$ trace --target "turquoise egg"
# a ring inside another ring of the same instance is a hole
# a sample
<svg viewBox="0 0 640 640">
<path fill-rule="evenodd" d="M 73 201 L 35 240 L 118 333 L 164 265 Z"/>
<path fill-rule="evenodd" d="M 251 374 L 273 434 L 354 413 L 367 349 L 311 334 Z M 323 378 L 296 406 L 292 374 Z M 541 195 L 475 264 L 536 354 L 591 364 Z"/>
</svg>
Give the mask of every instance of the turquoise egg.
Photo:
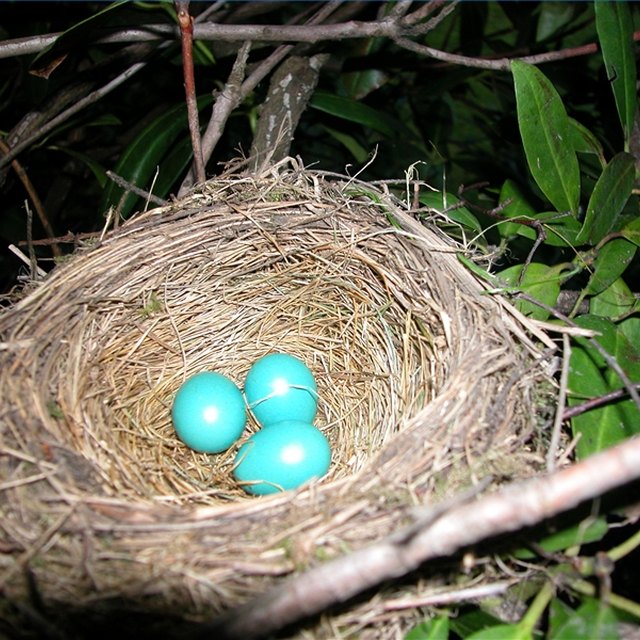
<svg viewBox="0 0 640 640">
<path fill-rule="evenodd" d="M 248 406 L 258 422 L 263 426 L 288 420 L 295 420 L 312 423 L 317 411 L 317 385 L 311 370 L 300 360 L 290 355 L 281 353 L 272 353 L 261 358 L 252 365 L 245 380 L 244 391 Z"/>
<path fill-rule="evenodd" d="M 207 453 L 217 453 L 225 450 L 239 438 L 243 431 L 247 420 L 246 406 L 240 389 L 226 376 L 213 372 L 201 372 L 191 377 L 182 384 L 177 393 L 172 406 L 172 418 L 178 437 L 188 446 L 197 451 Z"/>
<path fill-rule="evenodd" d="M 265 495 L 296 488 L 312 478 L 320 478 L 326 474 L 330 466 L 331 452 L 328 441 L 319 429 L 306 422 L 292 420 L 268 425 L 251 436 L 248 441 L 241 446 L 236 456 L 233 474 L 246 492 L 256 495 Z"/>
</svg>

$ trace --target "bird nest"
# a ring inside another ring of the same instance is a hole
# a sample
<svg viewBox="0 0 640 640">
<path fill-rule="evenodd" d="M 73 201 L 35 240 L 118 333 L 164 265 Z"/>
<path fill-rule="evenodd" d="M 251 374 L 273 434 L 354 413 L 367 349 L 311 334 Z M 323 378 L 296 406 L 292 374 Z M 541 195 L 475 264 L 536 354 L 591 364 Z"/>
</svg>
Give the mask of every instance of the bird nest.
<svg viewBox="0 0 640 640">
<path fill-rule="evenodd" d="M 192 629 L 294 574 L 372 543 L 411 521 L 414 508 L 454 496 L 490 473 L 497 482 L 531 475 L 540 468 L 540 383 L 547 379 L 529 327 L 507 302 L 488 296 L 456 257 L 463 248 L 417 219 L 384 188 L 304 170 L 292 163 L 256 177 L 233 171 L 209 182 L 187 197 L 141 215 L 80 250 L 0 316 L 0 369 L 2 380 L 0 460 L 1 549 L 0 586 L 5 599 L 0 615 L 12 629 L 65 629 L 76 638 L 98 627 L 144 638 L 143 630 Z M 178 441 L 169 417 L 173 396 L 187 376 L 206 369 L 224 373 L 239 384 L 258 357 L 278 350 L 301 358 L 315 374 L 320 400 L 316 425 L 328 438 L 333 454 L 329 474 L 296 490 L 265 497 L 250 497 L 232 479 L 236 448 L 258 427 L 251 422 L 239 443 L 220 455 L 196 453 Z M 356 629 L 361 637 L 396 637 L 424 613 L 421 609 L 384 604 L 443 590 L 457 568 L 428 578 L 419 573 L 311 622 L 308 633 L 327 638 Z M 465 578 L 475 584 L 492 578 L 487 568 Z"/>
</svg>

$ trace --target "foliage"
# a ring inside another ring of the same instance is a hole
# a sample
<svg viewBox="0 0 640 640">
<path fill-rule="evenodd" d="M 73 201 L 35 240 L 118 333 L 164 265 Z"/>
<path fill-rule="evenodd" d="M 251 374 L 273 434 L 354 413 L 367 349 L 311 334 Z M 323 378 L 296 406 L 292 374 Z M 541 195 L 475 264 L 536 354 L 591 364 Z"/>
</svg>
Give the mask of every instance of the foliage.
<svg viewBox="0 0 640 640">
<path fill-rule="evenodd" d="M 325 44 L 333 59 L 296 132 L 292 153 L 329 171 L 358 171 L 363 179 L 399 178 L 411 164 L 416 174 L 438 189 L 420 193 L 419 201 L 436 223 L 491 255 L 491 271 L 460 258 L 496 292 L 511 296 L 521 311 L 540 321 L 558 322 L 556 309 L 563 294 L 572 294 L 574 303 L 561 314 L 579 327 L 596 331 L 596 339 L 577 337 L 572 342 L 567 387 L 571 409 L 640 381 L 640 299 L 638 295 L 640 220 L 638 205 L 637 74 L 633 35 L 638 9 L 628 3 L 463 3 L 423 38 L 424 45 L 472 57 L 495 58 L 562 50 L 598 41 L 601 53 L 536 66 L 514 59 L 509 73 L 443 63 L 413 54 L 380 37 Z M 122 188 L 104 180 L 108 169 L 162 198 L 176 192 L 191 158 L 182 85 L 180 48 L 176 44 L 151 50 L 145 68 L 121 88 L 53 130 L 20 157 L 40 193 L 56 233 L 100 230 L 111 207 L 124 217 L 145 206 L 144 200 L 130 194 L 121 203 Z M 559 530 L 539 532 L 537 543 L 512 549 L 511 563 L 550 560 L 547 580 L 536 576 L 525 599 L 528 609 L 519 622 L 504 622 L 491 601 L 459 612 L 448 610 L 408 632 L 407 640 L 448 638 L 524 638 L 617 637 L 617 621 L 638 616 L 639 605 L 605 590 L 596 597 L 594 582 L 606 585 L 612 570 L 594 572 L 597 557 L 619 561 L 638 545 L 608 547 L 612 524 L 627 521 L 614 509 L 595 518 L 582 515 Z M 94 31 L 175 20 L 172 4 L 139 2 L 110 5 L 60 4 L 52 11 L 40 5 L 37 21 L 18 3 L 0 10 L 0 29 L 6 38 L 60 30 L 66 33 L 54 46 L 29 61 L 18 57 L 4 63 L 0 85 L 0 106 L 7 131 L 66 86 L 95 82 L 113 50 L 93 42 Z M 569 423 L 579 460 L 640 432 L 640 409 L 624 392 L 611 401 L 574 416 Z M 228 123 L 208 170 L 248 149 L 267 86 L 262 82 L 243 102 Z M 233 62 L 232 51 L 213 42 L 199 42 L 195 52 L 201 113 L 209 114 L 213 92 L 223 89 Z M 24 242 L 29 234 L 20 183 L 8 172 L 3 189 L 4 203 L 0 232 L 4 244 Z M 296 3 L 267 9 L 273 22 L 283 22 L 301 9 Z M 0 263 L 5 289 L 14 282 L 19 266 L 4 254 Z M 48 66 L 48 80 L 28 73 Z M 33 237 L 42 238 L 45 230 L 34 220 Z M 59 60 L 59 46 L 74 46 Z M 49 256 L 47 248 L 36 248 L 42 260 Z"/>
</svg>

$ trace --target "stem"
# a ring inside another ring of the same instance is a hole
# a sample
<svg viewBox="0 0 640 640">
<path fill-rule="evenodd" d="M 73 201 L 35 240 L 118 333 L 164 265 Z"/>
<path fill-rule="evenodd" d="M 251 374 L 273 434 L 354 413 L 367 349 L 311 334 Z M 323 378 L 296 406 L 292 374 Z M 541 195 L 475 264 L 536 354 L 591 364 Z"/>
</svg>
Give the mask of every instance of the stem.
<svg viewBox="0 0 640 640">
<path fill-rule="evenodd" d="M 525 632 L 532 633 L 535 627 L 554 595 L 555 591 L 553 584 L 547 580 L 543 585 L 525 614 L 519 623 L 519 627 Z"/>
<path fill-rule="evenodd" d="M 624 542 L 610 550 L 607 555 L 613 562 L 617 562 L 640 546 L 640 530 L 639 530 Z"/>
<path fill-rule="evenodd" d="M 14 146 L 9 153 L 0 159 L 0 168 L 11 162 L 18 155 L 24 150 L 49 133 L 72 116 L 79 112 L 86 107 L 96 102 L 125 82 L 146 65 L 146 62 L 137 62 L 131 66 L 122 73 L 102 87 L 90 93 L 41 127 L 35 133 Z"/>
<path fill-rule="evenodd" d="M 12 159 L 11 165 L 22 183 L 32 202 L 45 231 L 49 238 L 54 238 L 55 234 L 51 224 L 37 192 L 21 164 L 17 159 Z M 54 256 L 59 257 L 63 254 L 57 242 L 53 241 L 51 245 L 52 252 Z M 0 140 L 0 151 L 3 155 L 7 155 L 11 152 L 11 148 L 2 140 Z M 31 241 L 30 246 L 34 246 Z"/>
<path fill-rule="evenodd" d="M 616 400 L 620 399 L 629 395 L 627 388 L 622 388 L 588 400 L 578 405 L 571 407 L 565 408 L 562 414 L 563 421 L 565 421 L 576 416 L 603 405 Z M 640 384 L 631 384 L 636 390 L 640 390 Z"/>
<path fill-rule="evenodd" d="M 628 599 L 613 593 L 608 594 L 608 603 L 612 606 L 620 610 L 628 613 L 639 619 L 640 617 L 640 604 Z M 573 590 L 583 595 L 592 596 L 596 596 L 596 586 L 585 580 L 578 580 L 571 583 L 570 586 Z"/>
<path fill-rule="evenodd" d="M 194 158 L 194 167 L 196 179 L 196 183 L 200 184 L 206 181 L 205 168 L 201 144 L 199 119 L 196 95 L 193 56 L 193 19 L 188 10 L 189 1 L 176 0 L 175 2 L 181 34 L 183 66 L 183 72 L 189 127 Z"/>
</svg>

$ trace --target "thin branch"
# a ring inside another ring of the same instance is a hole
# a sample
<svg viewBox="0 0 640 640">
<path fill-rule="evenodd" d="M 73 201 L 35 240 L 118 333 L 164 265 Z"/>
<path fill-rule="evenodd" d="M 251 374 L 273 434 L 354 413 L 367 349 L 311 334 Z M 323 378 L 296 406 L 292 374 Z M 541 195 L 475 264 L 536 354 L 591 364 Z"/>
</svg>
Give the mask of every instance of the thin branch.
<svg viewBox="0 0 640 640">
<path fill-rule="evenodd" d="M 161 206 L 166 205 L 167 201 L 133 184 L 117 174 L 107 169 L 106 175 L 115 183 L 120 187 L 125 190 L 125 194 L 131 192 L 148 201 Z"/>
<path fill-rule="evenodd" d="M 223 89 L 216 98 L 213 108 L 212 113 L 201 141 L 201 148 L 205 165 L 210 158 L 216 145 L 223 133 L 226 123 L 232 112 L 244 99 L 242 91 L 244 75 L 251 46 L 251 42 L 245 42 L 238 52 L 227 81 Z M 182 197 L 194 184 L 194 174 L 190 170 L 182 183 L 177 196 Z M 284 56 L 292 46 L 280 47 L 269 57 L 274 57 L 279 51 L 286 49 Z M 281 60 L 278 58 L 274 65 Z"/>
<path fill-rule="evenodd" d="M 411 30 L 411 34 L 415 36 L 419 35 L 423 35 L 433 30 L 449 15 L 455 10 L 458 4 L 459 0 L 432 0 L 432 2 L 428 3 L 418 10 L 408 16 L 401 22 L 404 24 L 414 24 L 428 16 L 436 9 L 443 5 L 444 6 L 439 13 L 427 21 L 420 24 L 416 24 Z"/>
<path fill-rule="evenodd" d="M 566 419 L 564 415 L 569 372 L 569 367 L 571 352 L 570 340 L 568 335 L 562 334 L 563 346 L 563 356 L 561 374 L 559 384 L 559 388 L 558 399 L 550 444 L 548 449 L 546 458 L 547 470 L 551 472 L 555 471 L 557 450 L 559 446 L 563 423 Z"/>
<path fill-rule="evenodd" d="M 53 238 L 55 235 L 53 228 L 47 216 L 43 205 L 35 188 L 31 182 L 26 172 L 17 159 L 12 159 L 11 165 L 22 183 L 36 211 L 45 231 L 49 238 Z M 0 140 L 0 150 L 3 155 L 8 155 L 12 149 L 2 140 Z M 61 250 L 57 243 L 52 242 L 51 247 L 53 255 L 58 257 L 62 255 Z"/>
<path fill-rule="evenodd" d="M 175 1 L 181 34 L 184 82 L 187 108 L 188 120 L 194 158 L 194 169 L 197 183 L 204 183 L 206 179 L 201 143 L 198 108 L 197 104 L 194 72 L 193 51 L 193 19 L 188 10 L 189 2 L 182 0 Z"/>
<path fill-rule="evenodd" d="M 264 60 L 259 63 L 247 78 L 243 80 L 252 43 L 246 41 L 239 50 L 225 87 L 217 97 L 213 108 L 212 115 L 202 138 L 202 151 L 205 164 L 208 162 L 224 130 L 226 123 L 232 112 L 257 86 L 289 53 L 295 45 L 282 45 L 278 47 Z M 335 9 L 336 3 L 326 3 L 308 22 L 313 23 L 326 19 Z M 190 171 L 185 178 L 179 190 L 178 197 L 184 195 L 193 185 L 194 173 Z"/>
<path fill-rule="evenodd" d="M 505 59 L 493 60 L 458 56 L 404 40 L 407 36 L 418 35 L 423 25 L 404 27 L 388 17 L 380 21 L 359 21 L 353 20 L 334 24 L 312 25 L 268 25 L 204 23 L 194 25 L 194 39 L 208 41 L 242 42 L 248 40 L 264 42 L 304 42 L 311 43 L 372 37 L 388 37 L 396 40 L 400 39 L 405 49 L 415 44 L 417 53 L 461 65 L 505 70 Z M 177 40 L 180 36 L 179 29 L 174 25 L 152 24 L 136 28 L 126 29 L 95 40 L 96 44 L 142 42 L 162 40 Z M 6 40 L 0 44 L 0 58 L 5 58 L 36 53 L 51 45 L 61 33 L 50 33 L 31 37 Z M 598 44 L 592 43 L 579 47 L 524 57 L 518 59 L 534 64 L 594 53 L 598 50 Z M 640 30 L 634 33 L 634 41 L 640 40 Z"/>
<path fill-rule="evenodd" d="M 0 159 L 0 168 L 9 163 L 23 151 L 56 128 L 77 113 L 81 111 L 86 107 L 96 102 L 125 82 L 144 67 L 148 63 L 144 62 L 137 62 L 102 87 L 90 93 L 41 127 L 33 134 L 12 147 L 10 152 Z"/>
<path fill-rule="evenodd" d="M 588 400 L 580 404 L 565 408 L 562 414 L 562 420 L 565 421 L 591 410 L 602 406 L 609 403 L 629 396 L 629 392 L 626 388 L 622 388 Z M 640 383 L 634 383 L 632 386 L 638 391 L 640 391 Z"/>
<path fill-rule="evenodd" d="M 621 380 L 625 388 L 636 405 L 640 410 L 640 395 L 636 386 L 629 378 L 626 373 L 620 366 L 615 358 L 608 353 L 594 337 L 588 337 L 588 339 L 593 345 L 609 366 L 618 376 Z M 519 292 L 516 297 L 536 305 L 543 309 L 556 318 L 564 322 L 571 327 L 577 327 L 576 323 L 556 309 L 525 293 Z"/>
<path fill-rule="evenodd" d="M 547 476 L 516 483 L 473 501 L 460 503 L 423 528 L 407 537 L 396 534 L 376 543 L 322 564 L 292 578 L 210 624 L 204 625 L 193 638 L 209 638 L 244 639 L 262 637 L 297 621 L 320 612 L 335 604 L 345 602 L 356 595 L 385 581 L 405 575 L 421 566 L 425 561 L 445 557 L 484 540 L 531 526 L 573 508 L 586 501 L 640 478 L 640 438 L 632 438 L 621 444 Z"/>
</svg>

